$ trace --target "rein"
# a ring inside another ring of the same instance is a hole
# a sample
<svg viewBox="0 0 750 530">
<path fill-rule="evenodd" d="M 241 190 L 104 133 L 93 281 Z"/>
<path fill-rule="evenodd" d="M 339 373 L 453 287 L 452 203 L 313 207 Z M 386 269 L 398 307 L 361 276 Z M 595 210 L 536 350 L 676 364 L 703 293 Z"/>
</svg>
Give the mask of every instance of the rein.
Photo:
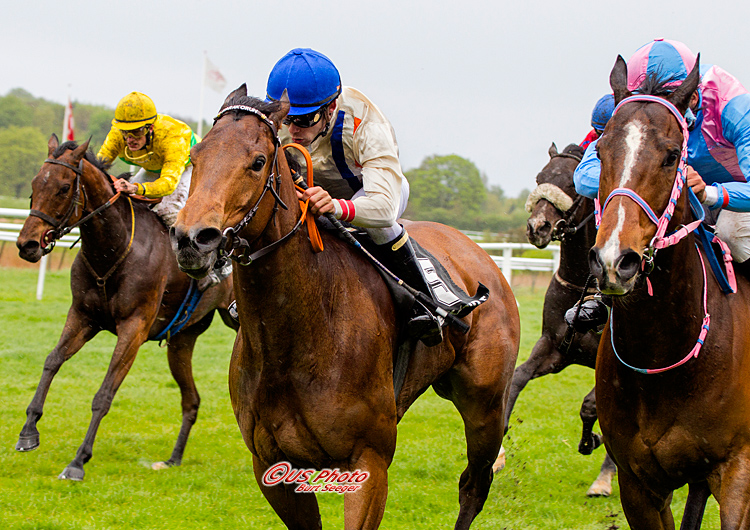
<svg viewBox="0 0 750 530">
<path fill-rule="evenodd" d="M 683 188 L 686 183 L 685 170 L 687 159 L 688 128 L 684 116 L 669 102 L 659 97 L 647 95 L 638 95 L 623 99 L 615 109 L 613 115 L 625 104 L 631 102 L 649 102 L 661 104 L 675 116 L 682 129 L 683 139 L 680 159 L 669 201 L 661 217 L 657 217 L 653 210 L 643 198 L 630 188 L 616 188 L 610 193 L 601 209 L 599 207 L 599 198 L 596 199 L 595 208 L 598 229 L 601 221 L 601 213 L 615 196 L 628 197 L 641 207 L 652 222 L 657 225 L 656 233 L 645 252 L 640 268 L 645 275 L 649 295 L 653 297 L 653 291 L 648 275 L 654 270 L 654 260 L 657 250 L 674 245 L 698 228 L 703 221 L 702 217 L 688 224 L 682 226 L 667 236 L 666 231 Z M 637 368 L 625 362 L 617 352 L 614 342 L 613 309 L 610 314 L 610 336 L 612 348 L 617 359 L 626 367 L 639 373 L 650 375 L 661 373 L 679 367 L 692 358 L 697 357 L 708 333 L 710 324 L 710 315 L 707 308 L 707 278 L 704 260 L 696 243 L 696 248 L 701 261 L 703 276 L 703 305 L 704 315 L 700 333 L 695 345 L 686 357 L 674 364 L 663 368 L 651 369 Z"/>
<path fill-rule="evenodd" d="M 225 108 L 214 118 L 214 124 L 222 117 L 231 111 L 240 111 L 253 114 L 269 127 L 274 139 L 274 155 L 271 170 L 260 196 L 255 204 L 239 223 L 224 230 L 220 246 L 219 260 L 229 258 L 244 266 L 248 266 L 254 261 L 270 252 L 294 235 L 299 229 L 306 218 L 308 219 L 308 228 L 314 249 L 318 252 L 323 250 L 322 242 L 313 218 L 307 216 L 307 201 L 303 206 L 302 215 L 290 232 L 283 236 L 278 240 L 250 254 L 250 242 L 238 235 L 254 218 L 266 193 L 270 192 L 276 201 L 271 219 L 274 218 L 279 206 L 286 210 L 289 210 L 279 195 L 281 179 L 278 161 L 279 148 L 281 144 L 275 124 L 262 112 L 252 107 L 244 105 L 234 105 Z M 309 185 L 312 185 L 313 168 L 311 159 L 305 148 L 296 144 L 289 144 L 282 148 L 293 147 L 301 151 L 306 159 Z"/>
</svg>

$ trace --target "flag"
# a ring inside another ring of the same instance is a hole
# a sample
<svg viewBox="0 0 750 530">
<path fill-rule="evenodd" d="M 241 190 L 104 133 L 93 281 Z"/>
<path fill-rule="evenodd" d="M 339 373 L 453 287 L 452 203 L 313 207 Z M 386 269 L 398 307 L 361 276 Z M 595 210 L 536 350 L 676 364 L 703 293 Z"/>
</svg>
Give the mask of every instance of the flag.
<svg viewBox="0 0 750 530">
<path fill-rule="evenodd" d="M 74 141 L 74 120 L 72 110 L 72 104 L 69 95 L 64 114 L 63 133 L 63 141 Z"/>
<path fill-rule="evenodd" d="M 218 67 L 211 62 L 206 55 L 204 55 L 205 65 L 205 69 L 204 84 L 210 88 L 220 93 L 223 91 L 226 85 L 226 80 L 219 70 Z"/>
</svg>

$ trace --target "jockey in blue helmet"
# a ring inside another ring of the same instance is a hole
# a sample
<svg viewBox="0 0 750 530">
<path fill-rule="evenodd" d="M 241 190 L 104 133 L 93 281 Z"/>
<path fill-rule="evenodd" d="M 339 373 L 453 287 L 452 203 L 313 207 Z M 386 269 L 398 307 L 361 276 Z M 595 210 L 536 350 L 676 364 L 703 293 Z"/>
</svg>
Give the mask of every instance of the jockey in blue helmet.
<svg viewBox="0 0 750 530">
<path fill-rule="evenodd" d="M 607 123 L 611 117 L 614 110 L 614 95 L 608 94 L 598 100 L 592 112 L 591 123 L 592 129 L 580 145 L 584 150 L 603 133 Z"/>
<path fill-rule="evenodd" d="M 395 134 L 390 123 L 378 107 L 359 91 L 351 87 L 342 86 L 339 73 L 331 60 L 321 53 L 311 49 L 299 48 L 290 51 L 277 62 L 269 76 L 267 87 L 267 100 L 280 101 L 285 89 L 291 106 L 280 133 L 282 143 L 295 142 L 308 148 L 313 163 L 315 184 L 299 196 L 303 200 L 309 199 L 311 212 L 316 215 L 331 213 L 338 219 L 363 228 L 382 251 L 381 255 L 387 266 L 409 285 L 431 296 L 431 291 L 406 231 L 397 221 L 406 208 L 409 192 L 409 186 L 400 165 Z M 441 320 L 417 302 L 409 327 L 409 332 L 429 346 L 442 342 Z"/>
</svg>

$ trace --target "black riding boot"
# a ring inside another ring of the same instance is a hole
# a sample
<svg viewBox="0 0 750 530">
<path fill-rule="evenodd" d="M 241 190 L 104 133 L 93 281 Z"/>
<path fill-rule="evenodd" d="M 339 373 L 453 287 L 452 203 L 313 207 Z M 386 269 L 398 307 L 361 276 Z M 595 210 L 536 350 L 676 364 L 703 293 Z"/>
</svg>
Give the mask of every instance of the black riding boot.
<svg viewBox="0 0 750 530">
<path fill-rule="evenodd" d="M 402 230 L 401 234 L 391 242 L 378 246 L 382 258 L 387 266 L 402 280 L 411 287 L 418 290 L 432 298 L 432 294 L 425 277 L 423 270 L 418 261 L 406 230 Z M 435 346 L 441 343 L 443 338 L 441 320 L 418 301 L 414 305 L 412 315 L 408 325 L 408 329 L 411 336 L 420 340 L 427 346 Z"/>
<path fill-rule="evenodd" d="M 609 316 L 609 309 L 612 304 L 611 297 L 604 295 L 596 295 L 595 297 L 586 300 L 580 305 L 580 311 L 578 302 L 565 312 L 565 321 L 568 325 L 572 325 L 577 332 L 584 333 L 593 330 L 597 330 L 606 323 Z"/>
</svg>

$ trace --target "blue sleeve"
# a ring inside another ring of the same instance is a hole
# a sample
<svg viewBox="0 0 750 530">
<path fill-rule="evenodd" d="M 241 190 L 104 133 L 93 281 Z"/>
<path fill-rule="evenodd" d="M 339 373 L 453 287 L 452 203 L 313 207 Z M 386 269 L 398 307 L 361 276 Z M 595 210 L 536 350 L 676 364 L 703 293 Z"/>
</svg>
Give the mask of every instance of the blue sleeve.
<svg viewBox="0 0 750 530">
<path fill-rule="evenodd" d="M 577 193 L 586 197 L 593 198 L 597 198 L 599 187 L 599 181 L 601 169 L 601 162 L 598 157 L 596 149 L 597 140 L 593 142 L 587 147 L 582 160 L 575 170 L 574 177 L 575 188 Z"/>
<path fill-rule="evenodd" d="M 722 131 L 725 138 L 735 146 L 739 167 L 746 180 L 750 180 L 750 94 L 745 93 L 732 98 L 723 110 L 721 119 L 722 125 Z M 746 182 L 735 182 L 722 183 L 729 196 L 729 202 L 726 209 L 734 211 L 750 212 L 750 185 Z"/>
</svg>

